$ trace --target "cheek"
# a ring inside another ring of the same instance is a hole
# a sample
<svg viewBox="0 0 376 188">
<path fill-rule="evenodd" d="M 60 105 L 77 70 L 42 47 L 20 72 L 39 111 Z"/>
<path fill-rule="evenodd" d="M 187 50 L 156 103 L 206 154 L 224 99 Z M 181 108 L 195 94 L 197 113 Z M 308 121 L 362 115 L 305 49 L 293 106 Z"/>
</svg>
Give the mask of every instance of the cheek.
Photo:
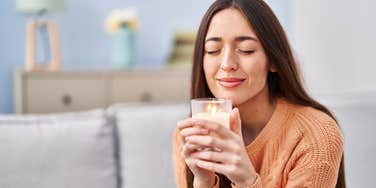
<svg viewBox="0 0 376 188">
<path fill-rule="evenodd" d="M 266 81 L 267 76 L 268 72 L 267 62 L 265 60 L 261 59 L 260 61 L 255 60 L 251 63 L 245 64 L 243 64 L 242 68 L 247 75 L 248 75 L 249 81 L 248 83 L 252 88 L 257 86 L 262 87 Z"/>
<path fill-rule="evenodd" d="M 217 95 L 218 93 L 218 87 L 217 87 L 215 78 L 218 71 L 219 65 L 218 67 L 217 63 L 210 61 L 204 61 L 203 64 L 203 68 L 205 76 L 206 82 L 210 90 L 215 97 L 221 97 Z"/>
<path fill-rule="evenodd" d="M 215 62 L 212 62 L 204 61 L 203 64 L 204 73 L 206 77 L 206 79 L 210 79 L 214 77 L 216 74 L 218 70 L 217 66 Z"/>
</svg>

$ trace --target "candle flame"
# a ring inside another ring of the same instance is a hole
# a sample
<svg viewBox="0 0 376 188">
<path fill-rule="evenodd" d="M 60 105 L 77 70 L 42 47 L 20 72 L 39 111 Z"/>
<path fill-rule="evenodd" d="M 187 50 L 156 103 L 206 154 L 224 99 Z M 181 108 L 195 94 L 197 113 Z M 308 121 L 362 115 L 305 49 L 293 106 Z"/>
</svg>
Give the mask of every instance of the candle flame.
<svg viewBox="0 0 376 188">
<path fill-rule="evenodd" d="M 215 104 L 208 104 L 207 109 L 208 112 L 211 112 L 211 114 L 215 114 L 217 112 L 217 108 Z"/>
</svg>

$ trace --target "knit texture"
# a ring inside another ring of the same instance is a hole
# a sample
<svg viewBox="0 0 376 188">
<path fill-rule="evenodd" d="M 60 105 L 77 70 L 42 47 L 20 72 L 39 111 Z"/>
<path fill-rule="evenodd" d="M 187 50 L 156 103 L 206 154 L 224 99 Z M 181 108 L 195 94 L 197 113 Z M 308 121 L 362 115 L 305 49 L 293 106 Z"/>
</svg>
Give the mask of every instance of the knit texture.
<svg viewBox="0 0 376 188">
<path fill-rule="evenodd" d="M 334 120 L 325 113 L 310 107 L 301 106 L 292 104 L 282 99 L 278 99 L 276 108 L 271 118 L 256 138 L 249 145 L 245 146 L 249 157 L 258 175 L 258 179 L 250 188 L 271 188 L 280 187 L 284 188 L 301 187 L 328 188 L 335 187 L 336 183 L 341 159 L 343 152 L 343 138 L 340 129 Z M 175 167 L 175 175 L 178 188 L 187 188 L 186 175 L 186 165 L 181 155 L 182 139 L 177 128 L 173 137 L 173 156 Z M 215 188 L 219 188 L 219 182 L 217 181 Z"/>
</svg>

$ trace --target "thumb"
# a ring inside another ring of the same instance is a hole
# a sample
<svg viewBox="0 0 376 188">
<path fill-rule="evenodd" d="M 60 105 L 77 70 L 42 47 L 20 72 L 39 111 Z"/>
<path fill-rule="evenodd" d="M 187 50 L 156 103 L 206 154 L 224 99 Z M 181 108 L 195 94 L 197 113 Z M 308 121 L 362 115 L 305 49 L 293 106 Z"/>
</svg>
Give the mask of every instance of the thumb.
<svg viewBox="0 0 376 188">
<path fill-rule="evenodd" d="M 238 108 L 234 108 L 231 112 L 230 117 L 230 124 L 231 130 L 241 136 L 242 136 L 241 123 L 240 115 L 239 112 Z"/>
</svg>

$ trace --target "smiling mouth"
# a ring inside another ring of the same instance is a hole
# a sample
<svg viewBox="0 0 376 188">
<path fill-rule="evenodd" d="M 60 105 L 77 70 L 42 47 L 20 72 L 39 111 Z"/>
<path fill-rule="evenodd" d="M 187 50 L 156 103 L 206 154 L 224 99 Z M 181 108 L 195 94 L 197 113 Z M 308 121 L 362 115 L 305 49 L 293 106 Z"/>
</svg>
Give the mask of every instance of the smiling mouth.
<svg viewBox="0 0 376 188">
<path fill-rule="evenodd" d="M 242 84 L 246 79 L 242 78 L 232 78 L 229 77 L 225 78 L 218 78 L 216 79 L 220 85 L 226 88 L 234 88 Z"/>
</svg>

